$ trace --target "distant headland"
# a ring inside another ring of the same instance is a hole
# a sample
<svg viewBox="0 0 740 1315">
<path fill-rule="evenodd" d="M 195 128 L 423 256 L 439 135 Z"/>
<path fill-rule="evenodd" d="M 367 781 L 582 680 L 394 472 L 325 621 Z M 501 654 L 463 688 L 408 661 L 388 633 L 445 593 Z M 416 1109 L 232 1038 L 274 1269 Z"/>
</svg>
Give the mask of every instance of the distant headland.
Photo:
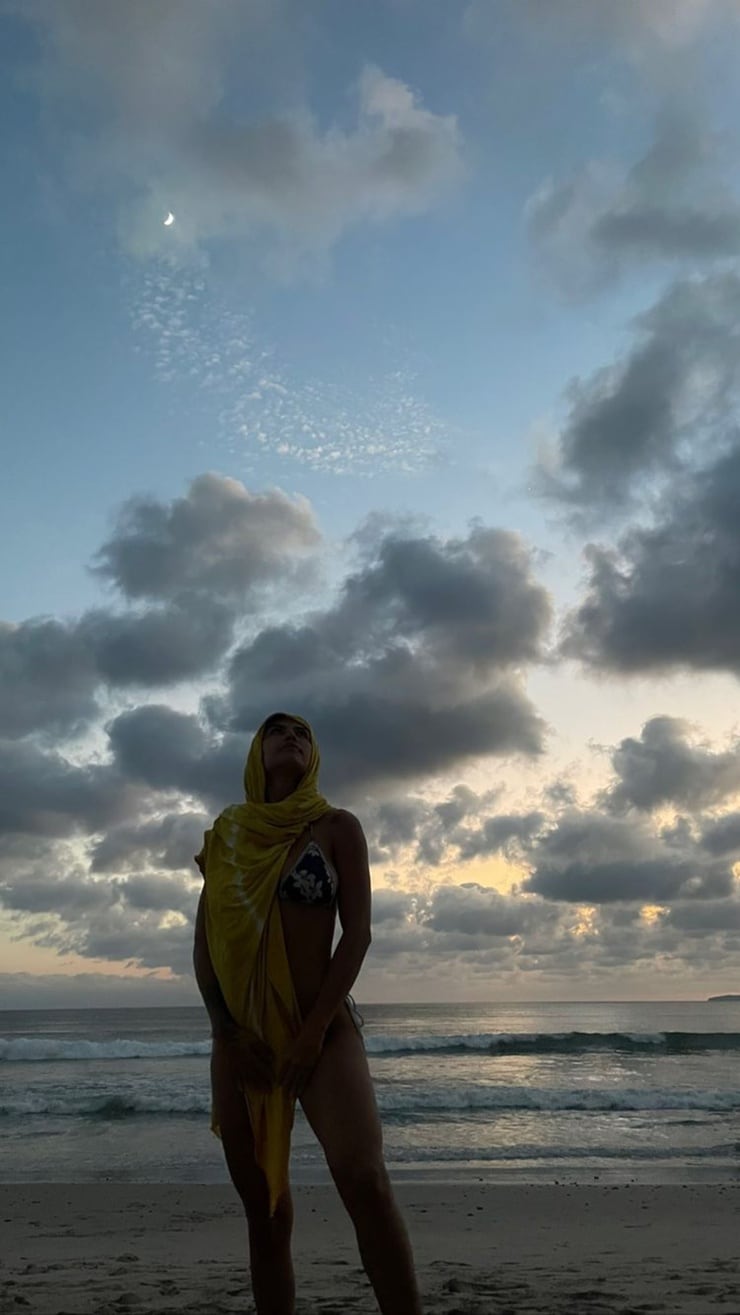
<svg viewBox="0 0 740 1315">
<path fill-rule="evenodd" d="M 708 997 L 707 1002 L 725 1002 L 729 1001 L 740 1002 L 740 994 L 723 994 L 715 996 Z"/>
</svg>

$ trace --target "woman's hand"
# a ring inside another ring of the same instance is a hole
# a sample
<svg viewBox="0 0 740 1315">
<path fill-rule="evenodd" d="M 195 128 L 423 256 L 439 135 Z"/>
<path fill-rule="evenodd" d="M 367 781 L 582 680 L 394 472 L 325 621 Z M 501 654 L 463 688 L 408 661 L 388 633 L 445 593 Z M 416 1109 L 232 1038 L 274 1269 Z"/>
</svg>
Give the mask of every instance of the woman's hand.
<svg viewBox="0 0 740 1315">
<path fill-rule="evenodd" d="M 269 1091 L 276 1085 L 274 1056 L 270 1047 L 256 1033 L 232 1023 L 215 1028 L 212 1033 L 214 1054 L 225 1062 L 238 1085 L 244 1084 L 260 1091 Z"/>
<path fill-rule="evenodd" d="M 319 1029 L 309 1024 L 304 1026 L 285 1053 L 278 1074 L 278 1081 L 291 1096 L 296 1097 L 301 1095 L 311 1076 L 321 1055 L 326 1034 L 325 1029 Z"/>
</svg>

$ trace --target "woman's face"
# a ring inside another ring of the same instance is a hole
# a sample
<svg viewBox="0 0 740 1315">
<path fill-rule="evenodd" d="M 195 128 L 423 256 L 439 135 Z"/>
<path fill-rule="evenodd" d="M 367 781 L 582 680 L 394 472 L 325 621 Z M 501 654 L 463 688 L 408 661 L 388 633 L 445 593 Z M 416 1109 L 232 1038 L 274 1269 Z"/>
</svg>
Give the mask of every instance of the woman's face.
<svg viewBox="0 0 740 1315">
<path fill-rule="evenodd" d="M 263 734 L 262 745 L 263 764 L 266 776 L 277 770 L 286 771 L 293 770 L 298 778 L 304 775 L 310 763 L 312 748 L 311 736 L 307 727 L 288 718 L 282 718 L 270 724 Z"/>
</svg>

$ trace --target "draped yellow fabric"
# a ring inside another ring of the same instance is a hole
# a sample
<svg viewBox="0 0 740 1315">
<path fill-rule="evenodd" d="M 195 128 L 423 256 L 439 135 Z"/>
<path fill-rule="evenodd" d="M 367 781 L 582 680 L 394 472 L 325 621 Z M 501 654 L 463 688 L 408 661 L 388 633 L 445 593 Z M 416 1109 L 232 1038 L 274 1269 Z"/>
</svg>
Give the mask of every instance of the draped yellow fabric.
<svg viewBox="0 0 740 1315">
<path fill-rule="evenodd" d="M 264 722 L 252 741 L 244 775 L 246 803 L 225 808 L 205 835 L 203 857 L 207 943 L 212 964 L 229 1012 L 237 1023 L 253 1030 L 272 1048 L 277 1072 L 286 1049 L 301 1027 L 301 1020 L 283 936 L 277 885 L 291 847 L 309 824 L 332 809 L 318 790 L 319 750 L 311 732 L 311 763 L 295 791 L 278 803 L 265 803 L 265 776 L 262 757 Z M 290 1143 L 295 1111 L 295 1100 L 278 1085 L 266 1093 L 245 1086 L 243 1090 L 254 1135 L 256 1158 L 268 1181 L 271 1215 L 288 1182 Z M 309 723 L 294 714 L 282 714 L 310 730 Z M 220 1137 L 216 1113 L 212 1107 L 211 1130 Z"/>
</svg>

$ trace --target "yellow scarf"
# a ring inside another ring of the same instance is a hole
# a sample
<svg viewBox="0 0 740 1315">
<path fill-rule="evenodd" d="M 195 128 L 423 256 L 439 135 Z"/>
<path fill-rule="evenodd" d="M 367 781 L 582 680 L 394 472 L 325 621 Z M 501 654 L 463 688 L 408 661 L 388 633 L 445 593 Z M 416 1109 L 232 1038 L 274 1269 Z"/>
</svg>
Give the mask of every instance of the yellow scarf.
<svg viewBox="0 0 740 1315">
<path fill-rule="evenodd" d="M 295 792 L 278 803 L 265 803 L 265 776 L 262 758 L 263 724 L 252 741 L 244 775 L 247 802 L 224 809 L 204 838 L 206 933 L 211 961 L 229 1012 L 236 1022 L 257 1032 L 273 1051 L 277 1073 L 286 1050 L 301 1028 L 301 1019 L 284 941 L 277 887 L 290 848 L 306 827 L 332 809 L 318 790 L 319 751 L 308 722 L 290 713 L 290 719 L 305 725 L 311 734 L 312 751 L 309 766 Z M 279 1085 L 266 1092 L 244 1087 L 243 1091 L 254 1136 L 256 1159 L 267 1179 L 271 1214 L 288 1183 L 291 1134 L 296 1102 Z M 221 1138 L 216 1115 L 212 1107 L 211 1130 Z"/>
</svg>

